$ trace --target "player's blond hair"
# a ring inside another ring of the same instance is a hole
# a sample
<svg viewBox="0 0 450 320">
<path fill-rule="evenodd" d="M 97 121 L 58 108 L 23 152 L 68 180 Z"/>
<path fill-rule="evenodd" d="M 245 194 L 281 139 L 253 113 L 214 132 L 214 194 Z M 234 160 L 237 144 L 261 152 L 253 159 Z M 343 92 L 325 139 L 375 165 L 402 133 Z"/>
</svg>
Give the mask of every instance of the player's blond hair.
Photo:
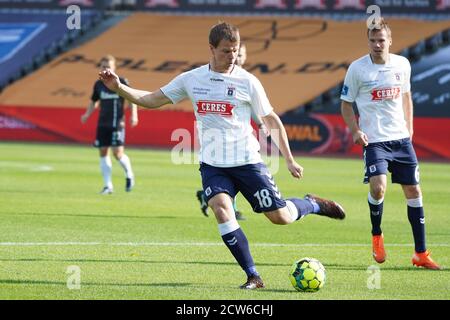
<svg viewBox="0 0 450 320">
<path fill-rule="evenodd" d="M 104 56 L 103 56 L 100 61 L 100 63 L 104 61 L 111 62 L 115 65 L 116 63 L 116 59 L 113 55 L 109 54 L 108 54 Z"/>
<path fill-rule="evenodd" d="M 369 38 L 370 32 L 377 32 L 383 30 L 383 29 L 387 31 L 386 32 L 389 38 L 393 37 L 392 36 L 392 33 L 390 28 L 388 24 L 384 19 L 383 17 L 378 18 L 380 19 L 376 19 L 374 25 L 367 29 L 367 35 Z"/>
</svg>

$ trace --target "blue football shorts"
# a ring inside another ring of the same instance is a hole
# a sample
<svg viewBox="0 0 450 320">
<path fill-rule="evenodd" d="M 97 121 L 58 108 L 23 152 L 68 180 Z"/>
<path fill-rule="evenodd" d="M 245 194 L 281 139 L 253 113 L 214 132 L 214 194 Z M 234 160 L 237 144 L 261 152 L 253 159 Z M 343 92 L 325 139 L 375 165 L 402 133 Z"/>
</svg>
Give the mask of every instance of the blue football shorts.
<svg viewBox="0 0 450 320">
<path fill-rule="evenodd" d="M 370 177 L 385 174 L 389 171 L 391 174 L 392 183 L 397 183 L 403 185 L 415 185 L 419 184 L 419 169 L 418 162 L 415 151 L 409 138 L 405 138 L 403 139 L 383 142 L 369 143 L 368 146 L 364 147 L 364 156 L 365 170 L 364 183 L 368 183 L 370 178 Z"/>
<path fill-rule="evenodd" d="M 251 205 L 254 211 L 258 213 L 272 211 L 286 206 L 286 202 L 282 198 L 280 193 L 271 174 L 264 163 L 259 163 L 227 168 L 215 167 L 204 163 L 200 163 L 200 170 L 202 180 L 203 189 L 208 202 L 214 196 L 220 193 L 226 193 L 233 199 L 239 191 Z"/>
</svg>

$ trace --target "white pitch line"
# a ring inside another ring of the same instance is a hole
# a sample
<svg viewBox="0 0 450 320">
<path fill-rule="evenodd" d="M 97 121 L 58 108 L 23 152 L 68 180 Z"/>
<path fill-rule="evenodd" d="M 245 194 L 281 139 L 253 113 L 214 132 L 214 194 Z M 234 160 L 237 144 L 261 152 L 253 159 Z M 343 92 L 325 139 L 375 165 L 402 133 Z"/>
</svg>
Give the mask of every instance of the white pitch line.
<svg viewBox="0 0 450 320">
<path fill-rule="evenodd" d="M 0 246 L 165 246 L 196 247 L 219 246 L 223 246 L 224 244 L 220 242 L 211 243 L 213 242 L 0 242 Z M 325 243 L 323 244 L 317 243 L 287 244 L 275 243 L 254 243 L 250 245 L 256 247 L 368 247 L 372 245 L 369 243 L 365 244 L 357 243 Z M 385 244 L 385 246 L 398 247 L 412 247 L 414 244 L 400 244 Z M 429 247 L 450 247 L 450 244 L 446 243 L 439 244 L 428 244 Z"/>
<path fill-rule="evenodd" d="M 24 169 L 28 171 L 37 172 L 44 172 L 53 171 L 54 169 L 52 166 L 48 165 L 44 165 L 34 164 L 30 163 L 18 162 L 0 161 L 0 169 L 7 168 L 13 168 Z"/>
</svg>

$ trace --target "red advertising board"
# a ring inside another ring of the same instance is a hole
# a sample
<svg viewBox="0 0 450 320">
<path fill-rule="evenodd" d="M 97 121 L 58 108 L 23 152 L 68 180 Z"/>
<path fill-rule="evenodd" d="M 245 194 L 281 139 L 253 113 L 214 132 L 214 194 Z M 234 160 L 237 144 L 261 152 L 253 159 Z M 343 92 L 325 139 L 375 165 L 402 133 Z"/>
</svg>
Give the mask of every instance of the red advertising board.
<svg viewBox="0 0 450 320">
<path fill-rule="evenodd" d="M 78 108 L 33 107 L 0 106 L 0 140 L 59 142 L 69 142 L 90 144 L 94 142 L 97 114 L 93 115 L 85 125 L 81 124 L 80 118 L 85 110 Z M 350 156 L 361 157 L 362 151 L 360 147 L 353 144 L 350 134 L 341 116 L 336 114 L 318 114 L 310 115 L 302 114 L 297 116 L 282 117 L 288 136 L 292 150 L 298 153 Z M 171 148 L 179 143 L 178 136 L 174 134 L 178 128 L 189 134 L 194 146 L 194 116 L 193 112 L 165 110 L 139 110 L 139 125 L 134 128 L 128 127 L 126 133 L 127 145 L 138 146 Z M 433 160 L 450 160 L 450 118 L 440 118 L 420 117 L 414 119 L 415 132 L 413 141 L 419 158 Z"/>
</svg>

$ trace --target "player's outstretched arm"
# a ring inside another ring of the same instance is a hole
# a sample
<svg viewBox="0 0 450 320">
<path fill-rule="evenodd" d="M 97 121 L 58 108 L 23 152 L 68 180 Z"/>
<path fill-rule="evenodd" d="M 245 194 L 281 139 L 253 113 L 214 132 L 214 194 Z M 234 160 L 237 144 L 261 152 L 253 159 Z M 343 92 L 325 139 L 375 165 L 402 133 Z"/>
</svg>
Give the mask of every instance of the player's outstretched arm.
<svg viewBox="0 0 450 320">
<path fill-rule="evenodd" d="M 283 125 L 279 117 L 273 111 L 268 115 L 263 118 L 263 119 L 268 128 L 269 132 L 272 132 L 272 139 L 276 144 L 286 161 L 288 169 L 293 177 L 297 178 L 301 178 L 303 175 L 303 167 L 298 164 L 295 160 L 292 154 L 289 146 L 287 134 Z"/>
<path fill-rule="evenodd" d="M 161 106 L 172 102 L 166 97 L 160 90 L 153 92 L 135 89 L 121 83 L 118 76 L 114 72 L 109 69 L 99 72 L 99 79 L 111 90 L 115 92 L 127 100 L 140 106 L 146 108 L 157 108 Z"/>
</svg>

